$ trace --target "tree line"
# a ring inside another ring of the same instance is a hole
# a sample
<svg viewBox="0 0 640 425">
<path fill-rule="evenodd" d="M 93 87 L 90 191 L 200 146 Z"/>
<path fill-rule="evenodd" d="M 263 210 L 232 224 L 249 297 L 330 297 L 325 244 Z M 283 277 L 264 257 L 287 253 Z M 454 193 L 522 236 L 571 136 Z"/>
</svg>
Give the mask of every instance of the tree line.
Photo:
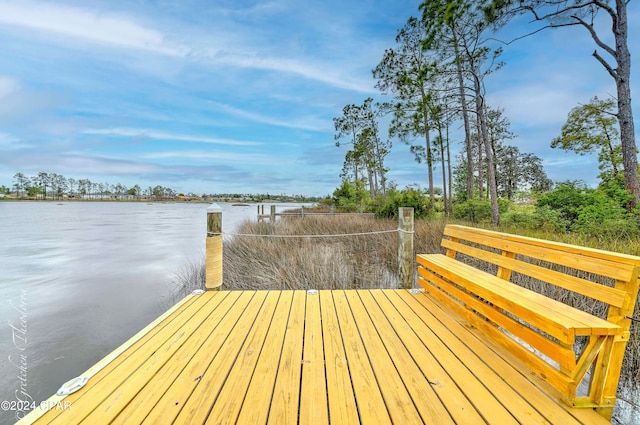
<svg viewBox="0 0 640 425">
<path fill-rule="evenodd" d="M 581 105 L 570 113 L 561 136 L 552 142 L 552 147 L 583 154 L 600 149 L 601 178 L 606 182 L 618 178 L 629 193 L 628 210 L 634 210 L 640 196 L 636 150 L 630 101 L 628 50 L 626 42 L 626 1 L 616 0 L 616 9 L 605 2 L 557 1 L 528 0 L 515 2 L 506 0 L 458 1 L 426 0 L 419 7 L 420 18 L 410 17 L 397 34 L 394 47 L 386 49 L 380 62 L 372 71 L 378 90 L 393 100 L 377 104 L 369 97 L 361 104 L 348 104 L 334 121 L 336 146 L 348 145 L 341 175 L 343 192 L 351 187 L 354 192 L 366 192 L 370 199 L 387 196 L 387 169 L 384 162 L 394 139 L 406 144 L 417 161 L 426 164 L 429 200 L 433 203 L 435 198 L 434 174 L 437 167 L 441 169 L 443 207 L 445 214 L 451 213 L 454 196 L 458 200 L 487 199 L 490 203 L 494 225 L 500 222 L 498 198 L 512 199 L 516 192 L 525 189 L 540 192 L 551 190 L 552 183 L 545 173 L 541 159 L 532 153 L 525 153 L 506 142 L 514 137 L 503 111 L 487 104 L 485 81 L 504 64 L 499 60 L 503 49 L 488 42 L 514 17 L 526 13 L 545 24 L 541 29 L 576 25 L 584 27 L 591 35 L 597 47 L 609 53 L 615 63 L 611 65 L 595 51 L 594 56 L 616 81 L 618 100 L 593 98 L 589 105 Z M 615 48 L 604 43 L 594 28 L 594 19 L 598 12 L 611 18 Z M 457 127 L 463 128 L 462 154 L 452 159 L 450 133 Z M 391 116 L 388 137 L 384 141 L 379 134 L 379 119 L 383 116 Z"/>
<path fill-rule="evenodd" d="M 13 177 L 13 184 L 11 188 L 4 185 L 0 185 L 0 193 L 6 194 L 15 193 L 17 197 L 22 198 L 49 199 L 78 198 L 95 200 L 102 199 L 156 199 L 167 200 L 179 197 L 185 197 L 185 193 L 179 193 L 174 189 L 160 185 L 150 186 L 143 189 L 139 184 L 128 187 L 120 183 L 112 184 L 108 182 L 94 182 L 89 179 L 82 179 L 68 178 L 62 175 L 55 173 L 40 172 L 30 177 L 18 171 Z M 272 194 L 267 193 L 259 194 L 224 193 L 208 194 L 204 193 L 199 195 L 189 191 L 186 195 L 187 198 L 198 198 L 220 202 L 238 201 L 249 202 L 295 202 L 302 203 L 319 201 L 320 197 L 300 195 Z"/>
<path fill-rule="evenodd" d="M 120 183 L 113 184 L 106 182 L 94 182 L 89 179 L 82 179 L 68 178 L 60 174 L 55 173 L 39 172 L 31 177 L 19 172 L 14 175 L 13 189 L 18 197 L 27 197 L 41 199 L 61 199 L 65 196 L 89 199 L 102 199 L 106 197 L 118 199 L 131 198 L 153 197 L 157 199 L 165 199 L 177 197 L 178 193 L 171 188 L 159 185 L 143 188 L 137 184 L 128 188 Z"/>
</svg>

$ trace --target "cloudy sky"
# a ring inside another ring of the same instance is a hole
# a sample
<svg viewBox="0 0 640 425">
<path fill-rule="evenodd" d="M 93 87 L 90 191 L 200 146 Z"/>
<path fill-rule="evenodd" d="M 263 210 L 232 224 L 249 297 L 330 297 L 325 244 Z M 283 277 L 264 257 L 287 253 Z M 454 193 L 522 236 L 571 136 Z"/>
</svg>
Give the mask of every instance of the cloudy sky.
<svg viewBox="0 0 640 425">
<path fill-rule="evenodd" d="M 394 36 L 410 16 L 418 14 L 418 0 L 133 0 L 76 0 L 60 1 L 0 0 L 0 184 L 11 186 L 16 172 L 30 176 L 42 171 L 100 182 L 168 186 L 180 192 L 211 193 L 258 193 L 326 195 L 338 186 L 345 148 L 335 148 L 332 118 L 340 115 L 345 104 L 360 104 L 367 96 L 382 100 L 371 74 L 386 48 L 394 47 Z M 616 94 L 612 80 L 591 55 L 595 47 L 584 30 L 568 29 L 545 32 L 505 47 L 503 68 L 487 78 L 488 105 L 503 108 L 518 138 L 510 142 L 541 157 L 549 177 L 556 181 L 579 179 L 596 184 L 597 157 L 581 157 L 548 148 L 552 139 L 557 136 L 569 110 L 596 95 L 603 97 Z M 405 146 L 396 142 L 388 159 L 389 177 L 401 187 L 414 183 L 427 186 L 425 164 L 416 164 Z M 629 2 L 630 44 L 632 55 L 640 54 L 640 8 L 637 2 Z M 522 19 L 500 34 L 504 40 L 530 29 Z M 635 112 L 639 116 L 637 71 L 631 70 Z M 458 151 L 462 138 L 454 133 L 453 143 Z"/>
</svg>

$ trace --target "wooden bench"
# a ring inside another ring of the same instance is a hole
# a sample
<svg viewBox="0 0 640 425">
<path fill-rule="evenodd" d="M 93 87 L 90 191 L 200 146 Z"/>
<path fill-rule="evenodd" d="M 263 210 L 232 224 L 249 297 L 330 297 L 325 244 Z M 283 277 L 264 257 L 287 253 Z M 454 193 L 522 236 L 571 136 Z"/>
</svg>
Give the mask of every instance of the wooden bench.
<svg viewBox="0 0 640 425">
<path fill-rule="evenodd" d="M 471 325 L 512 354 L 523 365 L 551 385 L 554 393 L 571 406 L 593 408 L 609 420 L 616 400 L 616 393 L 633 311 L 637 299 L 640 262 L 639 257 L 456 225 L 447 225 L 442 242 L 447 254 L 417 254 L 419 284 L 434 298 L 459 314 Z M 593 312 L 599 305 L 601 317 L 543 295 L 544 291 L 562 295 L 567 299 L 579 300 Z M 522 281 L 535 286 L 537 291 L 523 288 Z M 578 389 L 583 380 L 589 389 Z"/>
</svg>

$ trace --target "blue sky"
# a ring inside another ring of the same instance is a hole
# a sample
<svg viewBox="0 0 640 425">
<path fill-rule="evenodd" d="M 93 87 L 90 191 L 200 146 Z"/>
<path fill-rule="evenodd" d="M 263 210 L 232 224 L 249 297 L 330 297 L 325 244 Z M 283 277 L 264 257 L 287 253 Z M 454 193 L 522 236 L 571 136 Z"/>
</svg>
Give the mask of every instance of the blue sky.
<svg viewBox="0 0 640 425">
<path fill-rule="evenodd" d="M 335 148 L 332 118 L 340 115 L 345 104 L 360 104 L 369 96 L 382 101 L 371 74 L 386 48 L 394 47 L 394 36 L 410 16 L 417 15 L 420 1 L 400 0 L 275 0 L 271 1 L 223 0 L 104 0 L 62 1 L 0 0 L 0 184 L 12 186 L 14 173 L 53 172 L 77 179 L 88 178 L 95 182 L 168 186 L 180 192 L 217 193 L 330 194 L 337 186 L 346 148 Z M 571 109 L 595 96 L 615 95 L 613 81 L 591 55 L 595 46 L 583 29 L 548 31 L 505 47 L 505 67 L 486 78 L 488 105 L 503 108 L 518 138 L 509 142 L 542 158 L 548 176 L 554 180 L 580 179 L 597 184 L 597 156 L 582 157 L 549 148 Z M 409 184 L 427 185 L 426 165 L 415 163 L 406 146 L 396 141 L 388 158 L 389 178 L 402 187 Z M 629 2 L 631 60 L 640 54 L 640 9 L 637 2 Z M 500 37 L 507 39 L 528 29 L 524 19 L 511 24 Z M 632 86 L 636 118 L 640 113 L 637 74 L 632 66 Z M 462 135 L 454 131 L 453 144 L 458 151 Z"/>
</svg>

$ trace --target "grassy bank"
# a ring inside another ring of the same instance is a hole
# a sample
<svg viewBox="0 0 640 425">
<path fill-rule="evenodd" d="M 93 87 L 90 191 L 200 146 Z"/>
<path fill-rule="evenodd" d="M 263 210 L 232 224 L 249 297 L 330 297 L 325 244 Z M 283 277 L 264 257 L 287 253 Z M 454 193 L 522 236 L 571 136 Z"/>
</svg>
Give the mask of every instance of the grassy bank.
<svg viewBox="0 0 640 425">
<path fill-rule="evenodd" d="M 395 288 L 397 284 L 397 232 L 347 236 L 338 235 L 388 231 L 397 229 L 397 220 L 384 220 L 351 215 L 338 217 L 307 217 L 303 220 L 296 218 L 280 220 L 273 224 L 268 222 L 255 223 L 245 222 L 237 231 L 242 234 L 262 235 L 262 237 L 236 237 L 231 241 L 225 242 L 224 261 L 224 286 L 229 289 L 328 289 Z M 440 241 L 435 239 L 442 232 L 443 222 L 419 222 L 416 231 L 417 250 L 423 251 L 436 249 Z M 327 235 L 322 237 L 287 238 L 273 237 L 273 235 Z"/>
<path fill-rule="evenodd" d="M 359 233 L 382 232 L 398 229 L 397 219 L 378 219 L 371 217 L 349 215 L 345 216 L 309 216 L 305 218 L 285 218 L 274 222 L 245 222 L 237 229 L 237 233 L 258 236 L 235 236 L 224 241 L 224 290 L 278 289 L 342 289 L 397 288 L 397 232 L 354 235 Z M 640 396 L 640 324 L 633 323 L 623 366 L 619 393 L 621 398 L 616 415 L 622 423 L 632 423 L 624 417 L 630 415 L 640 416 L 640 408 L 631 407 Z M 640 255 L 640 239 L 597 238 L 584 235 L 540 230 L 529 230 L 511 226 L 498 229 L 506 232 L 636 255 Z M 605 318 L 607 309 L 589 299 L 552 287 L 546 287 L 537 281 L 516 276 L 514 282 Z M 440 253 L 440 243 L 445 223 L 441 220 L 417 220 L 415 224 L 415 253 Z M 203 265 L 190 264 L 178 275 L 177 286 L 187 293 L 204 283 Z M 312 237 L 281 238 L 273 235 L 286 236 L 313 235 L 327 235 L 320 238 Z M 490 225 L 473 225 L 490 228 Z M 337 236 L 351 233 L 352 236 Z M 640 311 L 637 305 L 636 317 Z"/>
</svg>

